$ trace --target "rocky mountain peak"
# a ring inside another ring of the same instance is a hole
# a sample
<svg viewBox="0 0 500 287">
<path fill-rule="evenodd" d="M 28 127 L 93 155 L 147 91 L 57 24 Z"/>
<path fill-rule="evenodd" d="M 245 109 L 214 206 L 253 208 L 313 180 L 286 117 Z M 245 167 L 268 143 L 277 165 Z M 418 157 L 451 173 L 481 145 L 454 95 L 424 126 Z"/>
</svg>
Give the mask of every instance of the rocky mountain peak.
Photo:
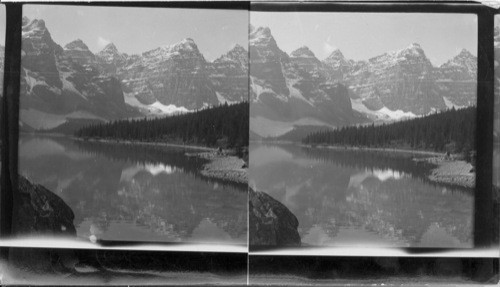
<svg viewBox="0 0 500 287">
<path fill-rule="evenodd" d="M 238 59 L 244 58 L 248 60 L 248 51 L 240 45 L 236 44 L 231 50 L 226 53 L 226 54 L 229 58 Z"/>
<path fill-rule="evenodd" d="M 415 43 L 411 43 L 408 47 L 408 49 L 422 49 L 419 43 L 413 42 Z"/>
<path fill-rule="evenodd" d="M 258 27 L 251 32 L 249 36 L 250 41 L 250 45 L 259 46 L 266 46 L 270 44 L 272 45 L 276 45 L 277 46 L 269 28 L 270 27 Z"/>
<path fill-rule="evenodd" d="M 246 70 L 248 65 L 248 52 L 241 45 L 237 44 L 232 47 L 233 48 L 223 55 L 214 61 L 214 63 L 218 63 L 231 62 L 236 63 L 242 68 Z"/>
<path fill-rule="evenodd" d="M 306 46 L 303 46 L 293 51 L 290 55 L 293 58 L 316 58 L 313 52 Z"/>
<path fill-rule="evenodd" d="M 42 30 L 46 29 L 45 22 L 44 20 L 40 19 L 34 19 L 31 21 L 26 17 L 24 18 L 23 19 L 23 27 L 24 25 L 23 30 Z"/>
<path fill-rule="evenodd" d="M 232 48 L 228 53 L 234 52 L 241 53 L 247 53 L 247 50 L 242 46 L 238 44 L 235 44 Z"/>
<path fill-rule="evenodd" d="M 29 24 L 30 20 L 28 17 L 24 16 L 23 15 L 22 22 L 22 26 L 24 26 L 28 24 Z"/>
<path fill-rule="evenodd" d="M 395 53 L 396 57 L 425 57 L 425 54 L 420 44 L 416 43 L 411 43 L 409 46 L 403 49 L 398 51 Z"/>
<path fill-rule="evenodd" d="M 198 48 L 196 44 L 192 38 L 186 38 L 173 46 L 180 49 L 181 49 L 193 51 L 198 51 Z"/>
<path fill-rule="evenodd" d="M 30 21 L 28 18 L 23 18 L 22 37 L 41 38 L 45 35 L 51 36 L 46 28 L 46 26 L 44 20 L 35 19 Z"/>
<path fill-rule="evenodd" d="M 85 52 L 90 50 L 89 49 L 87 45 L 80 39 L 77 39 L 65 45 L 64 49 L 66 50 L 70 50 L 85 51 Z"/>
<path fill-rule="evenodd" d="M 117 47 L 112 43 L 110 43 L 106 45 L 101 51 L 102 52 L 106 52 L 110 53 L 117 54 L 119 53 Z"/>
<path fill-rule="evenodd" d="M 461 51 L 455 58 L 474 58 L 474 57 L 467 49 L 463 48 Z"/>
<path fill-rule="evenodd" d="M 179 42 L 172 45 L 164 46 L 161 49 L 167 53 L 186 52 L 190 53 L 201 54 L 198 49 L 197 45 L 196 44 L 192 38 L 185 38 Z"/>
<path fill-rule="evenodd" d="M 462 49 L 459 54 L 440 66 L 440 69 L 445 70 L 443 71 L 450 70 L 461 69 L 468 72 L 472 77 L 475 77 L 477 72 L 477 57 L 473 56 L 467 49 Z"/>
<path fill-rule="evenodd" d="M 325 60 L 325 62 L 340 61 L 345 61 L 345 57 L 344 56 L 340 50 L 341 49 L 335 49 Z"/>
</svg>

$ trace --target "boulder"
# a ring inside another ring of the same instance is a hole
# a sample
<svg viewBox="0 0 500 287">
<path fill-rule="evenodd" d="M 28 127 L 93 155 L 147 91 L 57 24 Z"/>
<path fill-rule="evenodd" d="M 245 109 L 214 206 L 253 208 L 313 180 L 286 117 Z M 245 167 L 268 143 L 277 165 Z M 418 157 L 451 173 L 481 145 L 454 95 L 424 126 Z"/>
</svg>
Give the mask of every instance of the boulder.
<svg viewBox="0 0 500 287">
<path fill-rule="evenodd" d="M 249 244 L 252 246 L 301 246 L 301 239 L 297 229 L 299 224 L 298 220 L 290 211 L 287 207 L 264 192 L 256 191 L 249 189 Z"/>
<path fill-rule="evenodd" d="M 73 222 L 74 218 L 74 214 L 70 207 L 58 196 L 41 185 L 31 183 L 25 178 L 19 175 L 19 201 L 16 205 L 14 220 L 14 231 L 16 235 L 57 235 L 76 236 L 76 230 Z"/>
</svg>

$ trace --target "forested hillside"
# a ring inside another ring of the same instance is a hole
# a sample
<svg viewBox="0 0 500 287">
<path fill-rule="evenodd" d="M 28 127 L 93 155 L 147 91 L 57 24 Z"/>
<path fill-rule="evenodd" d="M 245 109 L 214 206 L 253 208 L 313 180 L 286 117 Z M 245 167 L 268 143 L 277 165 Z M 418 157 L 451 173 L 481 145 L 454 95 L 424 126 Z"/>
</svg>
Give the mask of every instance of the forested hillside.
<svg viewBox="0 0 500 287">
<path fill-rule="evenodd" d="M 119 139 L 123 140 L 178 143 L 200 145 L 212 147 L 240 147 L 248 145 L 249 107 L 248 101 L 231 105 L 226 104 L 189 113 L 170 116 L 163 118 L 124 120 L 115 121 L 103 124 L 95 124 L 88 126 L 76 131 L 75 136 L 80 137 L 89 138 Z"/>
<path fill-rule="evenodd" d="M 312 133 L 303 139 L 303 143 L 314 145 L 321 144 L 373 147 L 409 148 L 419 150 L 429 150 L 441 152 L 447 151 L 453 153 L 461 152 L 466 153 L 474 149 L 476 121 L 476 107 L 470 107 L 458 110 L 452 109 L 444 112 L 436 113 L 423 117 L 389 124 L 364 126 L 353 126 L 345 127 L 331 131 L 323 131 Z"/>
</svg>

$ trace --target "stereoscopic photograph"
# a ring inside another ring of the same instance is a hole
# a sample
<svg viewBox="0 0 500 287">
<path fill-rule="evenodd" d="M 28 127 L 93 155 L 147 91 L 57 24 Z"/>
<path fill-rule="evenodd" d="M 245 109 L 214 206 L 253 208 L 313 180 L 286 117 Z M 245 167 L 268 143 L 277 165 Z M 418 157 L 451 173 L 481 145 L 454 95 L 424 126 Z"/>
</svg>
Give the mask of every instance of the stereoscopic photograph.
<svg viewBox="0 0 500 287">
<path fill-rule="evenodd" d="M 31 194 L 31 202 L 21 202 L 17 216 L 19 224 L 14 231 L 15 236 L 61 236 L 91 242 L 170 242 L 246 246 L 247 241 L 248 100 L 248 11 L 203 9 L 101 7 L 83 6 L 23 5 L 20 109 L 19 114 L 19 191 Z"/>
<path fill-rule="evenodd" d="M 250 164 L 249 177 L 250 195 L 249 218 L 250 246 L 305 247 L 354 247 L 473 248 L 475 168 L 475 143 L 477 88 L 477 16 L 473 14 L 271 12 L 252 11 L 250 15 L 249 41 L 250 65 Z"/>
</svg>

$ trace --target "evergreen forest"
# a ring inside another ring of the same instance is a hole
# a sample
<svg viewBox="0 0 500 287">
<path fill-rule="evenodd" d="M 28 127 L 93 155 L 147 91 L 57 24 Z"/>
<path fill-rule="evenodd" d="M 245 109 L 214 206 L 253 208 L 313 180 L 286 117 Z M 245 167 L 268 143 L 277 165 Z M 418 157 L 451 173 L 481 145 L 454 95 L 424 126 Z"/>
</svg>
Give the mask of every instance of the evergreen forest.
<svg viewBox="0 0 500 287">
<path fill-rule="evenodd" d="M 327 130 L 310 133 L 302 141 L 304 144 L 315 145 L 355 146 L 360 147 L 389 148 L 397 148 L 443 152 L 469 154 L 475 147 L 476 111 L 475 106 L 457 110 L 453 108 L 446 111 L 433 113 L 427 116 L 411 119 L 393 123 L 380 125 L 348 126 L 333 130 Z"/>
<path fill-rule="evenodd" d="M 248 146 L 249 134 L 249 105 L 248 101 L 229 105 L 225 104 L 200 110 L 190 113 L 177 114 L 161 118 L 150 118 L 119 120 L 106 123 L 91 124 L 80 129 L 75 132 L 75 136 L 83 138 L 94 138 L 120 140 L 142 141 L 147 142 L 160 142 L 195 145 L 201 145 L 209 147 L 236 148 Z"/>
</svg>

